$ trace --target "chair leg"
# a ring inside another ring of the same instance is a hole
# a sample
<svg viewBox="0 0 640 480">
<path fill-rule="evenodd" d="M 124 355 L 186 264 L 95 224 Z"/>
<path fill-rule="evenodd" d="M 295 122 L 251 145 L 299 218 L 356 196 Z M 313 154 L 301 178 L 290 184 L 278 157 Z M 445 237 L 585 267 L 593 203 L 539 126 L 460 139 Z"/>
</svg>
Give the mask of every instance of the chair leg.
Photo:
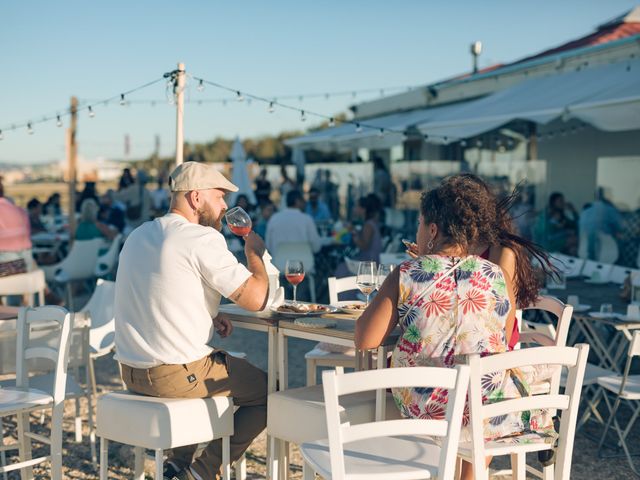
<svg viewBox="0 0 640 480">
<path fill-rule="evenodd" d="M 222 478 L 224 480 L 231 480 L 230 457 L 230 436 L 225 436 L 222 440 L 222 466 L 221 464 Z"/>
<path fill-rule="evenodd" d="M 60 403 L 54 406 L 52 411 L 51 432 L 51 476 L 52 480 L 62 480 L 62 428 L 64 409 L 64 401 L 61 401 Z"/>
<path fill-rule="evenodd" d="M 163 480 L 163 464 L 164 454 L 163 449 L 155 449 L 155 480 Z M 143 453 L 143 464 L 144 462 L 144 451 Z"/>
<path fill-rule="evenodd" d="M 287 440 L 282 442 L 281 453 L 280 457 L 281 459 L 280 470 L 281 474 L 278 478 L 285 480 L 289 479 L 290 459 L 290 444 Z"/>
<path fill-rule="evenodd" d="M 511 459 L 512 475 L 512 480 L 526 480 L 526 455 L 522 453 L 516 453 L 510 455 Z"/>
<path fill-rule="evenodd" d="M 74 398 L 75 406 L 75 416 L 74 420 L 75 426 L 75 435 L 74 439 L 76 443 L 82 443 L 82 419 L 80 415 L 80 401 L 78 397 Z"/>
<path fill-rule="evenodd" d="M 29 438 L 25 434 L 30 431 L 29 418 L 29 413 L 18 413 L 17 418 L 18 435 L 19 453 L 20 461 L 24 461 L 32 459 L 31 442 Z M 24 467 L 20 469 L 21 471 L 21 480 L 25 479 L 29 480 L 33 478 L 33 471 L 32 467 Z"/>
<path fill-rule="evenodd" d="M 317 381 L 317 365 L 315 359 L 308 359 L 306 362 L 306 373 L 307 381 L 306 385 L 311 386 L 316 385 Z"/>
<path fill-rule="evenodd" d="M 313 468 L 305 461 L 303 461 L 303 480 L 315 480 L 315 473 Z"/>
<path fill-rule="evenodd" d="M 554 480 L 555 476 L 555 469 L 553 464 L 546 467 L 543 467 L 542 474 L 542 479 L 545 480 Z"/>
<path fill-rule="evenodd" d="M 308 275 L 309 280 L 309 284 L 311 301 L 312 303 L 316 303 L 316 292 L 314 276 L 315 272 L 310 272 L 309 277 Z"/>
<path fill-rule="evenodd" d="M 100 454 L 99 477 L 100 480 L 107 480 L 108 472 L 108 441 L 105 437 L 101 437 L 100 442 Z"/>
<path fill-rule="evenodd" d="M 270 444 L 268 450 L 267 474 L 267 478 L 272 480 L 278 478 L 281 442 L 280 440 L 270 435 Z"/>
<path fill-rule="evenodd" d="M 4 445 L 4 431 L 2 417 L 0 417 L 0 446 Z M 4 450 L 0 452 L 0 466 L 4 467 L 5 465 L 6 467 L 6 455 Z M 7 480 L 8 478 L 8 473 L 4 471 L 3 476 L 3 480 Z"/>
<path fill-rule="evenodd" d="M 247 476 L 246 467 L 246 457 L 244 453 L 235 463 L 235 480 L 246 480 L 246 474 Z"/>
<path fill-rule="evenodd" d="M 96 440 L 93 405 L 93 399 L 90 393 L 87 397 L 88 403 L 88 414 L 89 432 L 89 436 L 91 455 L 92 464 L 95 470 L 97 466 Z"/>
<path fill-rule="evenodd" d="M 134 449 L 134 471 L 133 478 L 136 480 L 144 480 L 144 473 L 145 451 L 143 447 L 135 446 Z"/>
<path fill-rule="evenodd" d="M 89 359 L 89 373 L 88 371 L 90 383 L 91 385 L 92 395 L 94 399 L 97 399 L 97 386 L 95 374 L 95 368 L 94 363 L 95 359 L 91 356 Z"/>
</svg>

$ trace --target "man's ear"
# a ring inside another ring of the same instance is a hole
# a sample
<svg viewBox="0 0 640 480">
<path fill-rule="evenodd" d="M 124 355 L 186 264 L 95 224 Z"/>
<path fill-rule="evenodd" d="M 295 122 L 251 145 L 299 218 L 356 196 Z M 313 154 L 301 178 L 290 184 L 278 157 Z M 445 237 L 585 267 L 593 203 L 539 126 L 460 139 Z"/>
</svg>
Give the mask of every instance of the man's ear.
<svg viewBox="0 0 640 480">
<path fill-rule="evenodd" d="M 185 198 L 190 208 L 194 210 L 197 210 L 200 205 L 200 198 L 199 193 L 197 190 L 193 190 L 185 193 Z"/>
</svg>

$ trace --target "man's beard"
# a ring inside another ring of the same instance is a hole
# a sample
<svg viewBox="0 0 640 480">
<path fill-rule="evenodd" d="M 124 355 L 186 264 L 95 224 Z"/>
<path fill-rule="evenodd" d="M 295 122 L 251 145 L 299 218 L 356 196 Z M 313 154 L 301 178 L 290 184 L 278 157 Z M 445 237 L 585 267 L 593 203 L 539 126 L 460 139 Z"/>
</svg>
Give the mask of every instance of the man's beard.
<svg viewBox="0 0 640 480">
<path fill-rule="evenodd" d="M 215 228 L 216 230 L 221 231 L 222 229 L 222 219 L 227 209 L 223 209 L 218 217 L 215 217 L 213 213 L 203 208 L 197 210 L 198 219 L 198 223 L 203 226 Z"/>
</svg>

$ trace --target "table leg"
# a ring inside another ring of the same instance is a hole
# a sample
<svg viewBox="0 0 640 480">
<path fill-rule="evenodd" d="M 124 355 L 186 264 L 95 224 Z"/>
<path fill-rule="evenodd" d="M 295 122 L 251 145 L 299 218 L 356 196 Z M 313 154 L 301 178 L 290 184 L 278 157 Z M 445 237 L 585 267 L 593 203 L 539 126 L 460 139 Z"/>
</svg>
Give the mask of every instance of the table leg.
<svg viewBox="0 0 640 480">
<path fill-rule="evenodd" d="M 385 421 L 386 411 L 386 389 L 377 389 L 376 392 L 376 408 L 375 417 L 376 421 Z M 380 346 L 377 350 L 376 368 L 379 369 L 386 368 L 387 350 L 385 346 Z"/>
</svg>

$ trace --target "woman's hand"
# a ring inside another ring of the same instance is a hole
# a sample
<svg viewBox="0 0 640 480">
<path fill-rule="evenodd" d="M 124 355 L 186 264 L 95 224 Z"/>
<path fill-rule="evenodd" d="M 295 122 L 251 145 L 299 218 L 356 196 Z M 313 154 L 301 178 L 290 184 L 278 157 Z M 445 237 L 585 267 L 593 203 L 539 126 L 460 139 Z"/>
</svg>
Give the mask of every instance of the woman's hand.
<svg viewBox="0 0 640 480">
<path fill-rule="evenodd" d="M 403 239 L 402 241 L 406 248 L 406 252 L 409 256 L 413 258 L 417 258 L 419 256 L 417 244 L 415 242 L 411 242 L 407 240 Z"/>
</svg>

